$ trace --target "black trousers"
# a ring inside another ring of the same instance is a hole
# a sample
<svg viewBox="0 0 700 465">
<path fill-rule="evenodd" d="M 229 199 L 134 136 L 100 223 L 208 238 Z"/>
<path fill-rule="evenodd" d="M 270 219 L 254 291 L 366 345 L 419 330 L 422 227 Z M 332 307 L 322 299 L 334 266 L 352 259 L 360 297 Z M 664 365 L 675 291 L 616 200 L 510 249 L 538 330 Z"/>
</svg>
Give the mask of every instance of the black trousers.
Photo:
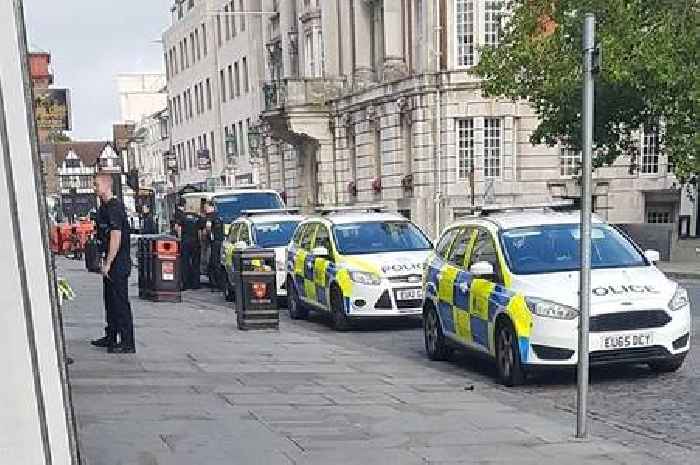
<svg viewBox="0 0 700 465">
<path fill-rule="evenodd" d="M 200 275 L 201 249 L 199 243 L 195 241 L 186 241 L 182 243 L 183 287 L 185 289 L 196 289 L 200 288 Z"/>
<path fill-rule="evenodd" d="M 221 270 L 221 255 L 222 241 L 213 241 L 210 248 L 209 271 L 210 280 L 214 280 L 210 284 L 215 287 L 219 288 L 223 287 L 222 281 Z"/>
<path fill-rule="evenodd" d="M 109 277 L 103 278 L 105 303 L 107 326 L 106 330 L 107 336 L 115 344 L 118 338 L 121 344 L 126 347 L 135 347 L 134 331 L 133 324 L 133 316 L 128 294 L 128 284 L 129 272 L 119 269 L 114 269 L 109 273 Z"/>
</svg>

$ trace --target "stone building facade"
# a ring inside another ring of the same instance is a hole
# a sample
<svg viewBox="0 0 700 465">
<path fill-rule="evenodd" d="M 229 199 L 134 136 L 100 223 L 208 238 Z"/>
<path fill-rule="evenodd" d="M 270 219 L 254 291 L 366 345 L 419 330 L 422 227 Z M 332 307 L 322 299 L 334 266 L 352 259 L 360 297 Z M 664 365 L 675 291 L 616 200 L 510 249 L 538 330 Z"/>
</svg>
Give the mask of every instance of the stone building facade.
<svg viewBox="0 0 700 465">
<path fill-rule="evenodd" d="M 532 146 L 529 139 L 539 120 L 527 104 L 482 97 L 479 80 L 469 69 L 478 63 L 480 47 L 497 46 L 502 2 L 487 0 L 395 0 L 281 1 L 265 0 L 264 9 L 277 12 L 268 18 L 266 106 L 262 116 L 266 135 L 261 152 L 268 171 L 260 176 L 263 183 L 287 193 L 289 203 L 307 207 L 317 204 L 381 203 L 404 212 L 432 233 L 476 204 L 525 204 L 580 196 L 577 179 L 580 156 L 565 147 Z M 675 223 L 682 211 L 693 213 L 692 232 L 696 232 L 698 202 L 681 192 L 658 142 L 660 127 L 639 131 L 639 153 L 621 158 L 613 166 L 598 169 L 594 175 L 594 204 L 597 212 L 614 223 Z"/>
</svg>

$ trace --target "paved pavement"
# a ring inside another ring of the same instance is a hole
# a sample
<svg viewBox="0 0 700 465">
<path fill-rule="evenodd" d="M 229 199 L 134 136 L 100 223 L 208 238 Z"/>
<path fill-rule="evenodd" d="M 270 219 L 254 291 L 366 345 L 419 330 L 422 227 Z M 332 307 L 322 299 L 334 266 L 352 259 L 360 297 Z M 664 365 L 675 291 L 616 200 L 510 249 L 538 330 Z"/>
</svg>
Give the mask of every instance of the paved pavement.
<svg viewBox="0 0 700 465">
<path fill-rule="evenodd" d="M 367 325 L 350 333 L 334 333 L 320 316 L 304 322 L 289 321 L 283 314 L 280 332 L 239 332 L 235 327 L 233 314 L 220 295 L 206 290 L 186 292 L 183 304 L 153 304 L 133 298 L 138 350 L 137 355 L 110 355 L 90 346 L 88 340 L 100 334 L 103 325 L 100 278 L 83 271 L 79 263 L 59 259 L 60 267 L 79 295 L 63 313 L 68 350 L 77 362 L 69 369 L 84 465 L 299 464 L 561 464 L 618 464 L 693 463 L 698 450 L 650 435 L 602 421 L 593 420 L 594 439 L 587 441 L 573 440 L 574 416 L 549 397 L 562 398 L 564 390 L 570 406 L 574 386 L 567 380 L 563 389 L 556 382 L 510 390 L 494 384 L 486 364 L 462 356 L 445 363 L 428 362 L 423 353 L 421 332 L 416 323 Z M 672 400 L 665 396 L 668 383 L 690 371 L 690 366 L 680 374 L 659 379 L 642 376 L 642 383 L 651 386 L 645 399 L 658 403 L 657 414 L 662 416 Z M 638 409 L 624 412 L 620 421 L 644 426 L 648 416 L 637 417 Z M 633 377 L 621 379 L 619 392 L 634 393 L 641 384 Z M 683 412 L 671 404 L 672 415 L 695 416 L 692 410 Z M 594 381 L 593 398 L 598 399 L 598 383 Z"/>
</svg>

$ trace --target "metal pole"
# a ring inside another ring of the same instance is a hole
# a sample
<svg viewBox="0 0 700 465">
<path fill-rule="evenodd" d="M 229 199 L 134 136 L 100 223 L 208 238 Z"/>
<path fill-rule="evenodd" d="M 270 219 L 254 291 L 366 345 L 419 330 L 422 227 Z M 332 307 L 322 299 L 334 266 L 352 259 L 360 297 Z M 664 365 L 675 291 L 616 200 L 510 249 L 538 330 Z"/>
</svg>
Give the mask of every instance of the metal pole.
<svg viewBox="0 0 700 465">
<path fill-rule="evenodd" d="M 579 315 L 578 367 L 577 374 L 578 385 L 577 390 L 577 423 L 576 438 L 584 438 L 588 437 L 587 408 L 587 401 L 589 378 L 589 327 L 591 280 L 591 219 L 592 205 L 591 188 L 594 100 L 593 57 L 595 44 L 595 18 L 593 14 L 587 14 L 584 19 L 583 42 L 583 58 L 582 161 L 582 174 L 580 252 Z"/>
<path fill-rule="evenodd" d="M 442 121 L 442 114 L 441 101 L 442 97 L 441 66 L 441 31 L 440 8 L 437 3 L 435 6 L 435 20 L 436 24 L 435 31 L 436 49 L 435 53 L 436 79 L 436 108 L 435 106 L 436 122 L 435 129 L 436 135 L 435 139 L 436 149 L 436 181 L 435 204 L 435 237 L 439 236 L 441 228 L 442 179 L 442 150 L 441 143 Z"/>
</svg>

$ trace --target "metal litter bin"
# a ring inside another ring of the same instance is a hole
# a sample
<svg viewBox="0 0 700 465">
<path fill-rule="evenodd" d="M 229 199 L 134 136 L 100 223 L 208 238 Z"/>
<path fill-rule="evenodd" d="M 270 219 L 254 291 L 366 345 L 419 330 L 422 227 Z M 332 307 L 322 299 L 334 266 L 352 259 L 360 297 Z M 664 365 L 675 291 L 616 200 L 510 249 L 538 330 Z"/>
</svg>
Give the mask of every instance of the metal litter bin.
<svg viewBox="0 0 700 465">
<path fill-rule="evenodd" d="M 181 302 L 180 275 L 180 244 L 178 239 L 172 236 L 164 235 L 145 235 L 139 238 L 137 249 L 139 297 L 145 300 L 168 302 Z"/>
<path fill-rule="evenodd" d="M 277 302 L 276 271 L 275 251 L 271 249 L 251 249 L 233 252 L 233 275 L 236 299 L 235 304 L 237 323 L 238 328 L 242 330 L 257 329 L 279 329 L 279 311 Z"/>
</svg>

